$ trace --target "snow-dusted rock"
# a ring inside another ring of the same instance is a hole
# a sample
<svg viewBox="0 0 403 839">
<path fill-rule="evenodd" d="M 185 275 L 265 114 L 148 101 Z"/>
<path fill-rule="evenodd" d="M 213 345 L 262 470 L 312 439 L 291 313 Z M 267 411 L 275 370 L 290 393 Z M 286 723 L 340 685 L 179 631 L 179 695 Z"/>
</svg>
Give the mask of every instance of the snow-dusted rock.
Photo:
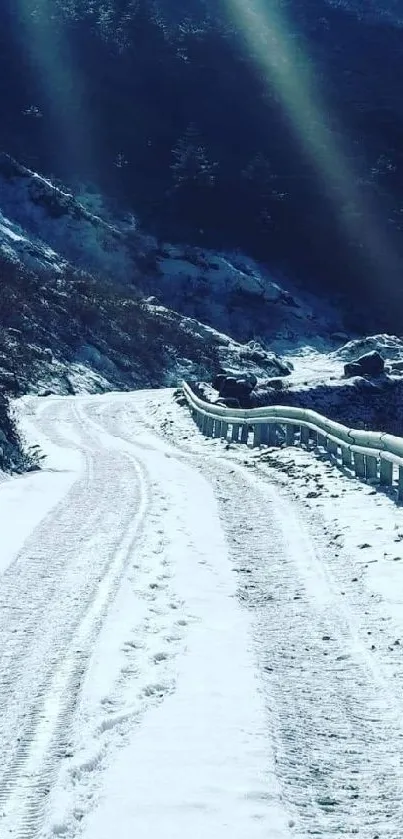
<svg viewBox="0 0 403 839">
<path fill-rule="evenodd" d="M 347 377 L 362 376 L 370 375 L 371 376 L 377 376 L 384 372 L 385 364 L 384 360 L 378 351 L 374 351 L 371 352 L 359 357 L 356 361 L 348 362 L 344 365 L 344 374 Z"/>
<path fill-rule="evenodd" d="M 290 363 L 283 360 L 273 352 L 267 351 L 255 342 L 251 342 L 245 345 L 234 342 L 230 342 L 227 346 L 219 348 L 218 355 L 221 369 L 225 374 L 234 376 L 251 374 L 256 376 L 258 380 L 265 379 L 269 377 L 288 376 L 291 371 L 291 367 Z"/>
<path fill-rule="evenodd" d="M 403 341 L 400 337 L 384 334 L 369 336 L 350 341 L 334 352 L 334 357 L 346 362 L 355 362 L 362 356 L 368 353 L 376 351 L 385 360 L 398 360 L 403 359 Z"/>
</svg>

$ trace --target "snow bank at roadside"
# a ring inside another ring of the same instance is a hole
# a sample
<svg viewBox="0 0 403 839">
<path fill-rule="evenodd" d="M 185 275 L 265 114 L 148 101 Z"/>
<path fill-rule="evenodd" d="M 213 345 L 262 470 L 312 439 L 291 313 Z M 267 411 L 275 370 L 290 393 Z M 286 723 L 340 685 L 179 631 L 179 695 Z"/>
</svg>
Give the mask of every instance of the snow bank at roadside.
<svg viewBox="0 0 403 839">
<path fill-rule="evenodd" d="M 1 535 L 0 574 L 3 574 L 11 563 L 15 561 L 20 550 L 29 536 L 44 518 L 68 493 L 79 473 L 80 459 L 74 452 L 53 446 L 41 436 L 31 422 L 30 397 L 14 402 L 14 410 L 18 420 L 18 426 L 24 439 L 32 446 L 38 446 L 41 454 L 46 447 L 46 457 L 43 470 L 11 477 L 5 475 L 0 482 L 0 531 Z"/>
</svg>

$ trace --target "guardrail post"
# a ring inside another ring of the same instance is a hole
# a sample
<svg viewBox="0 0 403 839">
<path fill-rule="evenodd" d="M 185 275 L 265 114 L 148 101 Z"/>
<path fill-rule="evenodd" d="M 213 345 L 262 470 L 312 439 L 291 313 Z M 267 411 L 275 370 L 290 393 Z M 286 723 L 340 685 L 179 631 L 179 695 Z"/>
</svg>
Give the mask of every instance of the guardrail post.
<svg viewBox="0 0 403 839">
<path fill-rule="evenodd" d="M 393 482 L 393 462 L 388 460 L 383 459 L 381 454 L 380 463 L 380 484 L 383 486 L 391 486 Z"/>
<path fill-rule="evenodd" d="M 231 440 L 234 442 L 239 442 L 239 437 L 240 425 L 236 423 L 233 423 L 232 426 Z"/>
<path fill-rule="evenodd" d="M 351 451 L 349 447 L 345 445 L 341 445 L 342 459 L 342 463 L 347 467 L 352 467 L 352 455 Z"/>
<path fill-rule="evenodd" d="M 269 444 L 270 430 L 270 425 L 269 423 L 265 423 L 261 425 L 261 441 L 262 443 L 267 445 Z"/>
<path fill-rule="evenodd" d="M 267 428 L 267 444 L 270 446 L 275 447 L 277 444 L 277 427 L 276 423 L 272 422 L 269 422 Z"/>
<path fill-rule="evenodd" d="M 253 446 L 256 447 L 260 445 L 262 441 L 262 428 L 263 428 L 261 424 L 255 424 L 253 427 Z"/>
<path fill-rule="evenodd" d="M 212 437 L 213 435 L 213 431 L 214 421 L 212 417 L 208 416 L 207 415 L 206 420 L 204 432 L 207 437 Z"/>
<path fill-rule="evenodd" d="M 285 428 L 285 433 L 287 447 L 294 444 L 296 431 L 294 425 L 289 423 L 286 423 Z"/>
<path fill-rule="evenodd" d="M 222 423 L 220 419 L 216 419 L 214 420 L 213 433 L 212 437 L 216 438 L 221 436 L 221 429 Z"/>
<path fill-rule="evenodd" d="M 376 482 L 378 479 L 378 460 L 376 456 L 370 455 L 365 455 L 365 466 L 366 476 L 367 480 Z"/>
<path fill-rule="evenodd" d="M 249 426 L 247 422 L 246 422 L 241 425 L 241 437 L 240 442 L 243 443 L 247 444 L 248 440 Z"/>
<path fill-rule="evenodd" d="M 309 428 L 305 427 L 306 426 L 301 426 L 300 437 L 300 444 L 304 446 L 308 446 L 310 437 Z"/>
<path fill-rule="evenodd" d="M 354 467 L 355 473 L 357 477 L 365 478 L 366 474 L 365 465 L 365 459 L 364 455 L 360 453 L 354 452 Z"/>
<path fill-rule="evenodd" d="M 398 491 L 398 501 L 401 502 L 403 501 L 403 467 L 399 465 Z"/>
<path fill-rule="evenodd" d="M 201 424 L 200 429 L 203 434 L 206 435 L 207 417 L 205 414 L 202 414 L 201 417 Z"/>
<path fill-rule="evenodd" d="M 317 433 L 317 447 L 320 448 L 327 449 L 327 439 L 325 435 L 321 433 Z"/>
<path fill-rule="evenodd" d="M 328 438 L 326 438 L 326 448 L 330 455 L 331 455 L 336 458 L 337 458 L 338 452 L 338 445 L 335 441 Z"/>
<path fill-rule="evenodd" d="M 226 421 L 222 421 L 221 424 L 221 438 L 225 440 L 227 440 L 228 432 L 228 424 Z"/>
</svg>

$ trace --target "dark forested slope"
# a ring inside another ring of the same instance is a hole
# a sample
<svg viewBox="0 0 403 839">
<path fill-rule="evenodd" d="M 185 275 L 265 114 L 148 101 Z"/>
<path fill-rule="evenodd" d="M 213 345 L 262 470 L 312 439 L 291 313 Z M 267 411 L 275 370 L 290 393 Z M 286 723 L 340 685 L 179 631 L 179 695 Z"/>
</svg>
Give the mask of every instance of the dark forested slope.
<svg viewBox="0 0 403 839">
<path fill-rule="evenodd" d="M 396 328 L 401 319 L 401 275 L 403 207 L 403 33 L 399 3 L 387 0 L 381 4 L 359 0 L 253 0 L 182 0 L 2 0 L 0 11 L 0 147 L 31 167 L 73 186 L 90 182 L 110 196 L 118 207 L 131 210 L 145 228 L 165 238 L 186 240 L 214 246 L 242 248 L 304 282 L 313 283 L 331 291 L 340 288 L 384 310 L 385 322 Z"/>
</svg>

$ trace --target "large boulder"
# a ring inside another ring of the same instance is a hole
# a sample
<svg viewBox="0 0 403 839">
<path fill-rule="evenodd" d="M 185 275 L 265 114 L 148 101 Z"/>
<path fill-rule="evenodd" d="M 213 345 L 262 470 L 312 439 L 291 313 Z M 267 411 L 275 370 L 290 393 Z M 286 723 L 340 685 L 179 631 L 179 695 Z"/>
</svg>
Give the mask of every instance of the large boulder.
<svg viewBox="0 0 403 839">
<path fill-rule="evenodd" d="M 355 362 L 350 362 L 344 365 L 344 374 L 347 377 L 362 376 L 370 375 L 371 376 L 377 376 L 384 372 L 385 366 L 384 360 L 378 351 L 374 351 L 360 357 Z"/>
<path fill-rule="evenodd" d="M 261 384 L 267 387 L 278 391 L 283 389 L 284 387 L 284 383 L 282 379 L 280 378 L 271 378 Z"/>
<path fill-rule="evenodd" d="M 218 354 L 220 369 L 220 373 L 233 376 L 237 378 L 249 376 L 257 380 L 263 380 L 269 377 L 289 376 L 291 372 L 292 367 L 291 363 L 282 359 L 274 353 L 266 350 L 259 343 L 251 341 L 249 344 L 240 345 L 232 341 L 225 345 L 218 346 Z"/>
<path fill-rule="evenodd" d="M 212 386 L 215 390 L 219 391 L 223 383 L 227 377 L 225 373 L 221 373 L 216 375 L 215 375 L 212 380 Z"/>
<path fill-rule="evenodd" d="M 238 381 L 242 380 L 246 382 L 250 385 L 251 390 L 258 384 L 258 380 L 255 374 L 250 372 L 246 372 L 236 376 L 233 372 L 223 372 L 214 376 L 212 383 L 213 388 L 219 391 L 222 387 L 226 386 L 224 384 L 227 379 L 234 379 Z"/>
<path fill-rule="evenodd" d="M 257 376 L 252 372 L 243 372 L 241 376 L 239 378 L 245 381 L 250 385 L 252 389 L 256 387 L 258 380 Z"/>
<path fill-rule="evenodd" d="M 224 399 L 238 399 L 241 406 L 247 406 L 249 403 L 250 395 L 254 387 L 253 379 L 242 377 L 225 376 L 224 378 L 216 377 L 216 379 L 219 378 L 218 385 L 219 396 Z"/>
</svg>

